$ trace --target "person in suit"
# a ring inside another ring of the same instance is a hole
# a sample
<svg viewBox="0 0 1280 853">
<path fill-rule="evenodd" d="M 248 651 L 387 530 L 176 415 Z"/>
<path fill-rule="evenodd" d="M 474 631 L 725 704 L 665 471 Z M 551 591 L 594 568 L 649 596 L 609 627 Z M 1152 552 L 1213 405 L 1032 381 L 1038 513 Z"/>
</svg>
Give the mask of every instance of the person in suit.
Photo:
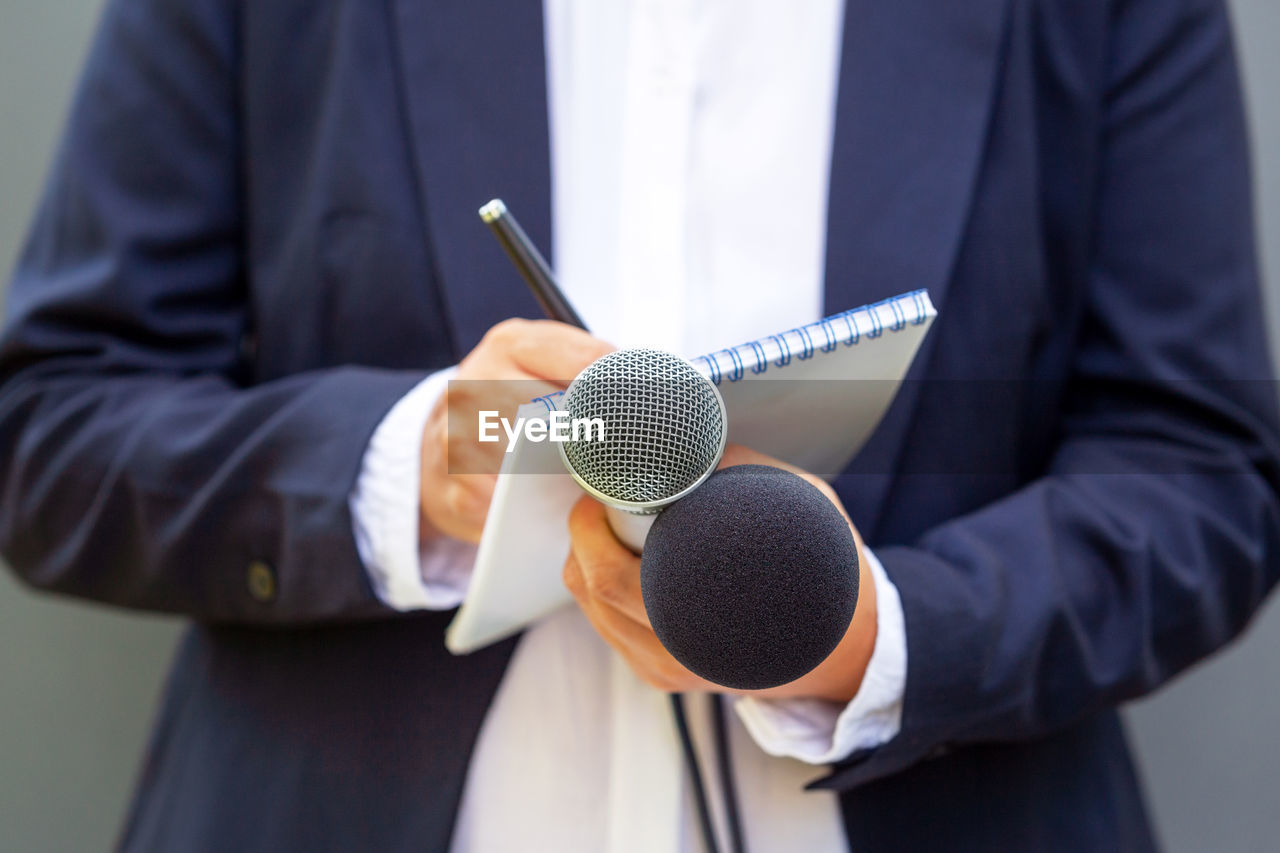
<svg viewBox="0 0 1280 853">
<path fill-rule="evenodd" d="M 813 679 L 780 695 L 742 697 L 734 752 L 748 840 L 761 849 L 845 846 L 852 850 L 1143 850 L 1155 847 L 1115 705 L 1152 690 L 1238 634 L 1275 583 L 1280 542 L 1280 428 L 1260 312 L 1243 119 L 1226 12 L 1220 0 L 979 0 L 971 3 L 675 4 L 353 2 L 241 4 L 225 0 L 117 0 L 108 5 L 45 196 L 12 282 L 0 355 L 0 547 L 19 576 L 46 590 L 189 616 L 120 845 L 127 850 L 487 849 L 513 837 L 536 849 L 695 848 L 686 811 L 656 749 L 630 755 L 608 732 L 663 734 L 646 709 L 666 690 L 706 688 L 664 656 L 635 607 L 634 564 L 589 502 L 574 510 L 565 578 L 580 606 L 469 657 L 450 657 L 441 640 L 487 505 L 486 478 L 448 473 L 444 423 L 476 402 L 442 390 L 448 377 L 563 382 L 609 344 L 538 317 L 537 307 L 474 218 L 477 205 L 501 193 L 539 244 L 553 245 L 564 284 L 604 340 L 692 347 L 794 315 L 809 319 L 923 286 L 941 310 L 911 375 L 872 438 L 828 492 L 863 540 L 863 596 L 847 639 Z M 795 757 L 830 768 L 797 776 Z"/>
</svg>

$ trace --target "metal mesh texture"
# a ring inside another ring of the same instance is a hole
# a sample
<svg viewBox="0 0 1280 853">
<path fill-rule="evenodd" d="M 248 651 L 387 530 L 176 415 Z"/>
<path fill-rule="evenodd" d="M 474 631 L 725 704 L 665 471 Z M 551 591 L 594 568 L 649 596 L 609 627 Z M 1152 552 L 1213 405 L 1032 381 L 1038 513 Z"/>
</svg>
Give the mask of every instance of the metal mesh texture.
<svg viewBox="0 0 1280 853">
<path fill-rule="evenodd" d="M 568 462 L 584 482 L 606 496 L 620 502 L 643 504 L 672 498 L 696 482 L 717 461 L 726 427 L 717 389 L 685 360 L 658 350 L 635 348 L 615 351 L 597 360 L 575 379 L 564 396 L 564 406 L 571 418 L 600 418 L 604 424 L 604 441 L 593 433 L 593 440 L 580 439 L 562 444 Z"/>
</svg>

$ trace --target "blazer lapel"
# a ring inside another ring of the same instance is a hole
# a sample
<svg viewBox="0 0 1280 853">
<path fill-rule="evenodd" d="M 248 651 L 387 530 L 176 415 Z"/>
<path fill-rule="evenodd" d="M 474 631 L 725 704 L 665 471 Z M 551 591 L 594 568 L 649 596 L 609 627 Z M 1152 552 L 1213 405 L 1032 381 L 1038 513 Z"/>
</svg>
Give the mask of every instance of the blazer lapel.
<svg viewBox="0 0 1280 853">
<path fill-rule="evenodd" d="M 824 305 L 828 314 L 924 287 L 942 314 L 950 273 L 967 220 L 995 95 L 1009 0 L 973 0 L 961 4 L 928 0 L 847 0 L 829 193 Z M 918 393 L 919 382 L 905 382 L 886 417 L 848 471 L 859 479 L 848 492 L 853 517 L 869 536 L 886 495 Z M 926 367 L 934 335 L 925 342 L 908 377 L 918 378 Z"/>
<path fill-rule="evenodd" d="M 459 357 L 471 349 L 490 326 L 509 316 L 542 317 L 536 302 L 476 213 L 492 197 L 502 197 L 542 252 L 550 251 L 550 165 L 544 41 L 541 3 L 496 0 L 393 0 L 407 114 L 427 230 Z"/>
</svg>

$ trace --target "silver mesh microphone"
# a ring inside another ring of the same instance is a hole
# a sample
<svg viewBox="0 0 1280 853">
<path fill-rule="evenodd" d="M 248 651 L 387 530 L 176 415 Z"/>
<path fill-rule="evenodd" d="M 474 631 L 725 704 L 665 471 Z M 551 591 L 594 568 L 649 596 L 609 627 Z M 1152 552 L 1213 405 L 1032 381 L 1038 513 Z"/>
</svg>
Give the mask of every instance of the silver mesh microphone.
<svg viewBox="0 0 1280 853">
<path fill-rule="evenodd" d="M 635 348 L 615 351 L 593 362 L 569 385 L 562 402 L 571 420 L 598 419 L 605 425 L 603 439 L 588 430 L 575 439 L 558 444 L 566 469 L 588 493 L 605 504 L 611 525 L 621 541 L 638 553 L 658 511 L 689 493 L 713 473 L 723 453 L 727 437 L 727 420 L 723 401 L 717 387 L 684 359 L 659 350 Z"/>
</svg>

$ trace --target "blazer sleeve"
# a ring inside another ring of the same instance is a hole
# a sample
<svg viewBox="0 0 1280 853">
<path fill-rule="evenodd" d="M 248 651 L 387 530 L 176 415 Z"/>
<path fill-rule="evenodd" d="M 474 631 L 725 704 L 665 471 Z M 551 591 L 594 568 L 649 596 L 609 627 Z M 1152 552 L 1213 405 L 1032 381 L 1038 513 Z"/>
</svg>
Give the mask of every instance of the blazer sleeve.
<svg viewBox="0 0 1280 853">
<path fill-rule="evenodd" d="M 875 549 L 901 595 L 908 643 L 908 673 L 901 732 L 889 745 L 852 757 L 816 786 L 844 789 L 890 774 L 959 744 L 1036 738 L 1154 688 L 1238 635 L 1276 581 L 1280 568 L 1280 434 L 1256 276 L 1246 138 L 1227 16 L 1220 0 L 1123 0 L 1115 10 L 1095 215 L 1096 225 L 1083 331 L 1076 346 L 1063 433 L 1046 475 L 994 504 L 930 530 L 910 546 Z"/>
<path fill-rule="evenodd" d="M 105 12 L 33 230 L 13 276 L 0 351 L 0 550 L 19 576 L 38 587 L 130 607 L 185 613 L 203 620 L 279 623 L 358 618 L 386 613 L 373 594 L 356 550 L 348 500 L 368 439 L 385 412 L 426 374 L 351 367 L 323 370 L 247 387 L 245 340 L 249 330 L 237 109 L 237 12 L 224 0 L 113 0 Z"/>
</svg>

